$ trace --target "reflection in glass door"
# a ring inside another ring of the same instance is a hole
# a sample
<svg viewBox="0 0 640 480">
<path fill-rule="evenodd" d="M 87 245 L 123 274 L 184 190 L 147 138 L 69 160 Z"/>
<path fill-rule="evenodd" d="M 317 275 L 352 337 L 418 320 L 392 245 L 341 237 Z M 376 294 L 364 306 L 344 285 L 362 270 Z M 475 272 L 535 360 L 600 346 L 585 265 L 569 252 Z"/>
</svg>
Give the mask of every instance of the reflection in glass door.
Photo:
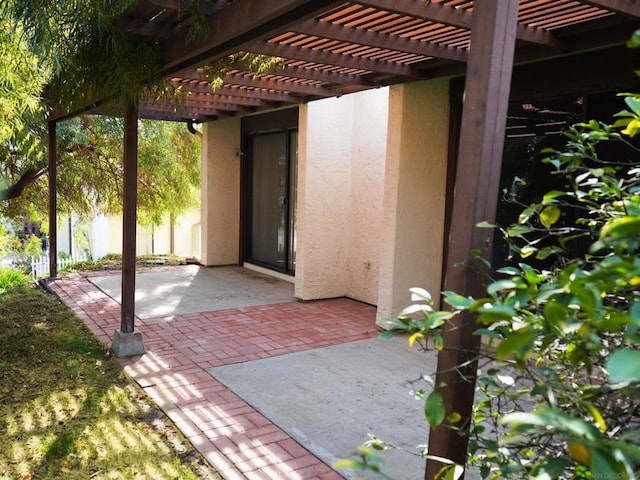
<svg viewBox="0 0 640 480">
<path fill-rule="evenodd" d="M 295 273 L 295 214 L 297 147 L 297 131 L 280 131 L 278 132 L 252 135 L 249 139 L 249 149 L 247 189 L 247 217 L 246 260 L 284 273 Z"/>
</svg>

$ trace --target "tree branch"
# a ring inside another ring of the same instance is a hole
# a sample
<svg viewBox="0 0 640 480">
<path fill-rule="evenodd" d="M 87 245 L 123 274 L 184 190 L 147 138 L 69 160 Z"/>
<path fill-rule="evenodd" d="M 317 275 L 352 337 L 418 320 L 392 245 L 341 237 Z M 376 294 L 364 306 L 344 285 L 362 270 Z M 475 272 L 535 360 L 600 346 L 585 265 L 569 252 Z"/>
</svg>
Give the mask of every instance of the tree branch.
<svg viewBox="0 0 640 480">
<path fill-rule="evenodd" d="M 0 201 L 5 200 L 10 200 L 19 197 L 23 192 L 26 187 L 30 185 L 47 172 L 48 167 L 34 167 L 27 169 L 15 183 L 6 188 L 0 190 Z"/>
</svg>

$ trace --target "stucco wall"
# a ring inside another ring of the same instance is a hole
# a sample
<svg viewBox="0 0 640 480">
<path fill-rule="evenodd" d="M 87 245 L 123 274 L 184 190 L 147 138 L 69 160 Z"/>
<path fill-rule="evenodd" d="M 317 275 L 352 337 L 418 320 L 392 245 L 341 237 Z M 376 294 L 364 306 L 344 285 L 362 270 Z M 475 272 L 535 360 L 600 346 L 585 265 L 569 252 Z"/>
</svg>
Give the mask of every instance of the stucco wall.
<svg viewBox="0 0 640 480">
<path fill-rule="evenodd" d="M 445 78 L 432 81 L 418 82 L 390 87 L 389 97 L 389 126 L 385 175 L 383 248 L 381 262 L 378 304 L 378 321 L 396 314 L 410 302 L 409 288 L 416 286 L 425 288 L 435 295 L 440 291 L 442 254 L 443 249 L 449 116 L 449 97 L 448 82 Z"/>
<path fill-rule="evenodd" d="M 194 208 L 177 219 L 174 225 L 174 253 L 183 256 L 192 256 L 198 258 L 200 257 L 200 231 L 201 213 L 199 208 Z"/>
<path fill-rule="evenodd" d="M 200 227 L 200 210 L 196 207 L 178 217 L 174 225 L 174 239 L 173 252 L 171 252 L 171 227 L 168 214 L 164 223 L 156 228 L 153 232 L 153 237 L 150 230 L 137 224 L 136 230 L 136 255 L 175 253 L 182 256 L 195 256 L 199 248 L 199 240 L 192 237 L 194 226 Z M 98 216 L 91 223 L 91 227 L 89 231 L 92 254 L 94 258 L 100 258 L 108 253 L 122 253 L 122 218 L 118 216 Z"/>
<path fill-rule="evenodd" d="M 241 131 L 239 118 L 231 118 L 203 124 L 202 161 L 201 199 L 202 222 L 201 227 L 201 263 L 208 266 L 237 264 L 239 259 L 240 191 L 240 145 Z"/>
<path fill-rule="evenodd" d="M 377 304 L 381 247 L 381 236 L 383 224 L 383 199 L 387 135 L 388 89 L 384 88 L 372 91 L 359 93 L 352 96 L 354 111 L 351 132 L 351 190 L 349 218 L 349 260 L 347 296 L 372 304 Z"/>
<path fill-rule="evenodd" d="M 299 136 L 297 257 L 296 272 L 296 296 L 304 300 L 347 296 L 370 303 L 375 303 L 377 298 L 380 223 L 381 219 L 386 133 L 387 88 L 309 103 L 300 107 Z"/>
</svg>

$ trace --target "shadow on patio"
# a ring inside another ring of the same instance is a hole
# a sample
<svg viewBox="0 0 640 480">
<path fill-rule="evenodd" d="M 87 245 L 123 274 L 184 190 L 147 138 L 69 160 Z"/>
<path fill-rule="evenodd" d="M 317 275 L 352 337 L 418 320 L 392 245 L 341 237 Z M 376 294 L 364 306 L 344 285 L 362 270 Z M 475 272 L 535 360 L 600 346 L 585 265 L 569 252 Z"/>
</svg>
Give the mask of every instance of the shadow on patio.
<svg viewBox="0 0 640 480">
<path fill-rule="evenodd" d="M 354 472 L 336 472 L 329 466 L 339 458 L 347 457 L 371 434 L 414 451 L 416 445 L 426 443 L 428 431 L 423 418 L 422 405 L 409 394 L 411 381 L 435 369 L 435 358 L 407 348 L 405 339 L 378 340 L 374 307 L 347 299 L 322 300 L 306 303 L 294 301 L 292 284 L 236 267 L 207 269 L 191 266 L 158 268 L 136 276 L 137 329 L 143 334 L 147 354 L 120 361 L 128 374 L 151 396 L 224 478 L 321 479 L 356 478 Z M 65 275 L 50 286 L 71 309 L 75 310 L 98 338 L 108 344 L 120 323 L 119 274 Z M 397 479 L 418 479 L 424 476 L 424 460 L 400 449 L 384 456 L 383 470 Z"/>
</svg>

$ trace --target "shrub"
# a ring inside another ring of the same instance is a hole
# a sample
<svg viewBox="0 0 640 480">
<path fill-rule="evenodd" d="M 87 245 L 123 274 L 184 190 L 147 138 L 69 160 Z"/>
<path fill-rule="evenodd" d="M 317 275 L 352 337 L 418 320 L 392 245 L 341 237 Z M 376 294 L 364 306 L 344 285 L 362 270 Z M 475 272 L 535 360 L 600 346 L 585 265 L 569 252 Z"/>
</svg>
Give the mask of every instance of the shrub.
<svg viewBox="0 0 640 480">
<path fill-rule="evenodd" d="M 478 380 L 478 396 L 470 432 L 470 464 L 479 465 L 482 478 L 637 478 L 640 466 L 640 255 L 640 170 L 635 159 L 639 152 L 624 135 L 632 132 L 627 125 L 640 115 L 640 100 L 632 95 L 625 100 L 631 109 L 622 114 L 624 131 L 593 121 L 576 125 L 566 134 L 568 141 L 565 151 L 546 151 L 546 161 L 566 180 L 566 190 L 549 192 L 537 203 L 525 206 L 516 224 L 500 229 L 512 252 L 512 265 L 498 270 L 484 298 L 467 298 L 450 291 L 442 294 L 451 311 L 436 312 L 428 293 L 415 289 L 414 298 L 422 303 L 407 310 L 393 323 L 397 330 L 410 332 L 410 343 L 418 342 L 428 349 L 425 339 L 433 337 L 436 347 L 441 349 L 441 330 L 450 317 L 465 311 L 475 314 L 480 327 L 476 332 L 488 340 L 480 359 L 481 373 Z M 433 428 L 444 421 L 444 408 L 437 390 L 426 396 L 430 423 Z M 605 160 L 599 156 L 607 142 L 627 147 L 628 156 Z M 527 258 L 554 259 L 553 268 L 541 271 L 527 264 Z M 589 245 L 577 259 L 571 255 L 578 243 Z M 577 216 L 576 222 L 559 224 L 568 211 Z"/>
<path fill-rule="evenodd" d="M 30 283 L 31 281 L 29 277 L 19 270 L 12 268 L 8 268 L 0 267 L 0 293 L 10 289 L 21 285 L 25 285 Z"/>
<path fill-rule="evenodd" d="M 442 330 L 453 317 L 467 311 L 477 319 L 477 334 L 487 339 L 478 361 L 480 370 L 473 418 L 466 425 L 458 412 L 448 412 L 437 386 L 429 393 L 417 391 L 425 400 L 425 415 L 430 426 L 451 428 L 469 436 L 469 465 L 477 465 L 483 478 L 552 479 L 562 478 L 629 479 L 640 478 L 640 185 L 639 150 L 629 138 L 640 132 L 640 96 L 629 95 L 625 100 L 629 108 L 613 126 L 593 121 L 576 125 L 566 133 L 568 143 L 563 151 L 547 150 L 545 162 L 566 180 L 565 189 L 549 192 L 536 203 L 524 206 L 517 223 L 505 227 L 483 224 L 479 227 L 499 228 L 511 251 L 511 265 L 498 270 L 488 283 L 484 298 L 465 297 L 453 292 L 443 292 L 443 299 L 451 309 L 438 312 L 429 293 L 417 288 L 412 290 L 412 299 L 419 302 L 405 309 L 384 337 L 407 331 L 410 345 L 419 344 L 426 350 L 456 348 L 443 343 Z M 371 449 L 362 448 L 359 460 L 341 464 L 363 470 L 380 470 Z M 367 446 L 379 451 L 390 447 L 384 442 L 373 437 Z M 532 260 L 546 260 L 547 270 L 531 267 Z M 450 468 L 446 478 L 454 478 L 462 468 Z M 436 376 L 424 376 L 434 386 Z M 615 158 L 601 157 L 616 151 Z"/>
</svg>

